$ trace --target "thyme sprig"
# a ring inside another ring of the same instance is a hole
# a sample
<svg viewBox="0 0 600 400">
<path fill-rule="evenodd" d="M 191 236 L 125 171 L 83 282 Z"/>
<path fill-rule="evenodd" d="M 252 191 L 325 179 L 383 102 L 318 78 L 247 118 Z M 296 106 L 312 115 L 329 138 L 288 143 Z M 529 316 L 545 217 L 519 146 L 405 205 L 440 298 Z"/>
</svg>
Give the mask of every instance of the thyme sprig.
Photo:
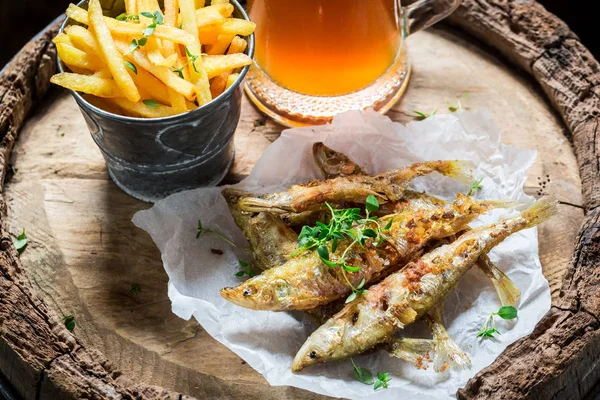
<svg viewBox="0 0 600 400">
<path fill-rule="evenodd" d="M 25 231 L 25 228 L 23 228 L 22 233 L 17 236 L 17 238 L 13 243 L 15 247 L 19 254 L 23 253 L 25 250 L 28 244 L 28 238 Z"/>
<path fill-rule="evenodd" d="M 388 384 L 391 380 L 391 377 L 389 377 L 389 372 L 383 373 L 377 371 L 376 380 L 370 370 L 360 367 L 356 364 L 352 358 L 350 358 L 351 364 L 352 362 L 355 377 L 358 381 L 366 385 L 374 385 L 374 392 L 380 388 L 388 388 Z"/>
<path fill-rule="evenodd" d="M 139 40 L 135 39 L 133 39 L 130 43 L 128 50 L 124 55 L 128 55 L 134 52 L 147 43 L 147 38 L 143 37 L 145 38 L 140 38 Z"/>
<path fill-rule="evenodd" d="M 196 55 L 190 52 L 187 46 L 185 46 L 185 50 L 188 57 L 188 61 L 179 68 L 176 68 L 174 65 L 172 68 L 173 72 L 177 73 L 181 79 L 184 79 L 183 71 L 185 67 L 189 65 L 191 63 L 194 70 L 197 74 L 199 72 L 195 64 L 195 61 L 201 56 L 205 54 L 203 53 Z"/>
<path fill-rule="evenodd" d="M 491 313 L 487 318 L 484 324 L 476 336 L 483 339 L 491 339 L 495 338 L 494 334 L 502 334 L 496 329 L 495 322 L 495 316 L 498 316 L 506 320 L 511 320 L 516 318 L 518 313 L 517 309 L 512 306 L 503 306 L 496 312 Z"/>
<path fill-rule="evenodd" d="M 147 12 L 141 12 L 140 14 L 145 17 L 151 19 L 152 21 L 142 32 L 143 36 L 147 37 L 152 35 L 157 26 L 158 25 L 162 25 L 164 21 L 164 19 L 162 13 L 158 10 L 153 13 Z"/>
<path fill-rule="evenodd" d="M 482 183 L 483 179 L 484 178 L 480 178 L 479 180 L 473 182 L 470 189 L 468 193 L 468 196 L 472 196 L 475 192 L 481 190 L 483 187 Z"/>
<path fill-rule="evenodd" d="M 422 120 L 423 120 L 432 116 L 436 114 L 437 110 L 437 108 L 436 108 L 429 112 L 425 112 L 416 110 L 413 110 L 413 111 L 418 118 Z"/>
<path fill-rule="evenodd" d="M 347 260 L 350 250 L 357 246 L 364 247 L 369 238 L 375 246 L 381 244 L 385 239 L 382 234 L 383 230 L 389 230 L 392 224 L 392 219 L 382 228 L 376 217 L 370 215 L 379 209 L 379 203 L 376 197 L 371 194 L 366 198 L 365 209 L 365 217 L 362 217 L 360 208 L 334 209 L 330 204 L 326 203 L 331 215 L 329 223 L 317 222 L 315 227 L 304 226 L 298 238 L 298 249 L 289 256 L 294 257 L 306 251 L 316 250 L 322 262 L 332 268 L 340 267 L 344 278 L 352 290 L 345 303 L 353 301 L 357 296 L 366 293 L 364 278 L 356 287 L 352 284 L 347 274 L 360 271 L 362 267 L 349 264 Z M 349 240 L 350 244 L 345 248 L 340 256 L 333 256 L 338 247 L 339 241 L 344 239 Z"/>
<path fill-rule="evenodd" d="M 215 235 L 233 247 L 236 248 L 238 247 L 232 240 L 226 237 L 222 234 L 213 230 L 204 227 L 200 219 L 197 222 L 197 228 L 196 239 L 199 239 L 201 235 L 206 234 L 211 234 Z"/>
<path fill-rule="evenodd" d="M 240 277 L 242 277 L 246 275 L 250 278 L 254 277 L 254 276 L 258 275 L 258 272 L 253 269 L 248 263 L 242 260 L 238 260 L 239 264 L 241 268 L 236 274 L 235 272 L 235 276 Z"/>
<path fill-rule="evenodd" d="M 127 15 L 129 14 L 122 13 L 116 17 L 117 20 L 122 21 L 139 21 L 139 17 L 138 14 L 133 14 Z"/>
</svg>

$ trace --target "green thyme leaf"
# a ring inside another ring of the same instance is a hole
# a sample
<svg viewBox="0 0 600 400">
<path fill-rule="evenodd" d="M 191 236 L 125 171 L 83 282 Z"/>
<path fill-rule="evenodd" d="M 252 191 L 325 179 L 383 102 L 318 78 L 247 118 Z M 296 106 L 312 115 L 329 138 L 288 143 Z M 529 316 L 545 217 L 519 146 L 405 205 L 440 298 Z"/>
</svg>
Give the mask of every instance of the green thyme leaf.
<svg viewBox="0 0 600 400">
<path fill-rule="evenodd" d="M 137 14 L 127 15 L 124 13 L 123 13 L 116 17 L 117 20 L 122 21 L 139 21 L 139 17 Z"/>
<path fill-rule="evenodd" d="M 361 267 L 357 267 L 345 264 L 342 265 L 343 269 L 349 272 L 357 272 L 361 270 Z"/>
<path fill-rule="evenodd" d="M 133 296 L 137 296 L 140 290 L 140 288 L 139 284 L 135 283 L 131 283 L 129 286 L 128 294 L 129 294 Z"/>
<path fill-rule="evenodd" d="M 156 23 L 151 23 L 153 24 L 148 25 L 148 27 L 143 30 L 142 33 L 143 36 L 148 37 L 152 35 L 153 34 L 156 27 Z"/>
<path fill-rule="evenodd" d="M 66 328 L 72 333 L 75 328 L 76 324 L 75 321 L 75 317 L 72 315 L 67 315 L 62 317 L 62 321 L 63 321 Z"/>
<path fill-rule="evenodd" d="M 480 190 L 483 188 L 482 184 L 483 178 L 480 178 L 480 179 L 474 182 L 471 187 L 469 193 L 469 195 L 472 195 L 475 191 L 479 191 Z"/>
<path fill-rule="evenodd" d="M 161 25 L 162 25 L 164 21 L 162 13 L 158 10 L 154 12 L 153 18 L 156 24 Z"/>
<path fill-rule="evenodd" d="M 322 259 L 329 260 L 329 252 L 326 246 L 324 245 L 320 245 L 319 247 L 318 245 L 317 251 L 319 255 Z"/>
<path fill-rule="evenodd" d="M 235 276 L 240 277 L 246 275 L 250 278 L 251 278 L 257 275 L 257 272 L 246 262 L 242 260 L 238 260 L 239 263 L 242 268 L 241 270 L 235 273 Z"/>
<path fill-rule="evenodd" d="M 373 238 L 377 237 L 378 234 L 377 233 L 375 230 L 368 228 L 363 231 L 362 234 L 367 237 Z"/>
<path fill-rule="evenodd" d="M 374 390 L 378 390 L 380 388 L 388 388 L 388 384 L 391 380 L 390 376 L 389 378 L 389 373 L 382 373 L 378 372 L 377 375 L 377 379 L 374 384 Z"/>
<path fill-rule="evenodd" d="M 393 218 L 390 218 L 390 219 L 386 225 L 385 224 L 384 230 L 389 230 L 391 227 L 393 222 Z"/>
<path fill-rule="evenodd" d="M 160 106 L 161 104 L 156 100 L 150 99 L 146 99 L 148 100 L 143 100 L 143 102 L 148 108 L 153 109 L 154 109 Z"/>
<path fill-rule="evenodd" d="M 140 38 L 137 42 L 138 46 L 142 46 L 146 45 L 148 39 L 145 36 L 144 38 Z"/>
<path fill-rule="evenodd" d="M 480 331 L 477 336 L 477 337 L 493 339 L 495 334 L 500 334 L 500 333 L 496 328 L 492 328 L 484 331 Z"/>
<path fill-rule="evenodd" d="M 372 212 L 378 211 L 380 206 L 377 199 L 373 194 L 369 194 L 367 197 L 365 207 L 367 211 L 371 213 Z"/>
<path fill-rule="evenodd" d="M 363 278 L 359 284 L 360 285 L 356 286 L 356 289 L 362 289 L 364 287 L 366 280 L 365 282 L 365 278 Z"/>
<path fill-rule="evenodd" d="M 432 116 L 437 112 L 437 108 L 428 113 L 416 110 L 412 111 L 421 119 L 425 119 L 428 118 Z"/>
<path fill-rule="evenodd" d="M 368 369 L 360 367 L 356 365 L 352 358 L 350 358 L 350 360 L 353 366 L 354 374 L 357 380 L 362 383 L 368 385 L 373 385 L 374 383 L 373 375 L 372 374 Z"/>
<path fill-rule="evenodd" d="M 23 253 L 28 243 L 28 239 L 24 227 L 22 231 L 22 232 L 13 243 L 15 247 L 19 254 Z"/>
<path fill-rule="evenodd" d="M 138 41 L 135 39 L 133 39 L 130 43 L 128 50 L 124 55 L 127 55 L 132 53 L 136 51 L 139 47 Z"/>
<path fill-rule="evenodd" d="M 346 304 L 351 302 L 356 299 L 357 295 L 357 293 L 356 292 L 352 292 L 347 298 L 345 301 Z"/>
<path fill-rule="evenodd" d="M 125 61 L 124 63 L 126 67 L 133 71 L 136 75 L 137 74 L 137 70 L 136 66 L 132 63 L 128 61 Z"/>
<path fill-rule="evenodd" d="M 182 80 L 183 78 L 184 80 L 183 69 L 185 67 L 182 67 L 178 69 L 174 67 L 172 67 L 174 72 L 176 72 Z"/>
<path fill-rule="evenodd" d="M 331 247 L 331 251 L 333 254 L 336 250 L 338 245 L 338 240 L 337 238 L 333 238 L 331 243 L 332 243 Z"/>
<path fill-rule="evenodd" d="M 338 267 L 339 265 L 338 263 L 330 261 L 321 257 L 320 256 L 321 261 L 328 266 L 333 268 L 334 267 Z"/>
<path fill-rule="evenodd" d="M 460 100 L 458 100 L 456 105 L 451 104 L 448 100 L 447 103 L 449 111 L 453 112 L 457 111 L 461 111 L 463 110 L 462 105 Z"/>
<path fill-rule="evenodd" d="M 518 312 L 516 308 L 512 306 L 504 306 L 499 309 L 499 311 L 495 314 L 501 317 L 502 319 L 509 320 L 515 319 L 517 316 Z"/>
</svg>

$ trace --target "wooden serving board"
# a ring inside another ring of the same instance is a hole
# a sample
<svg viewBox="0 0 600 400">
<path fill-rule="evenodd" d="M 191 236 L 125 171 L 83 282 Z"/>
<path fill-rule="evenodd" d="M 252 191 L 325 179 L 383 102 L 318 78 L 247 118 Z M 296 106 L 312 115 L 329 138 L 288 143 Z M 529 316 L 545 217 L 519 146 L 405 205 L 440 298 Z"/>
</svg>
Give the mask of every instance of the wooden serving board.
<svg viewBox="0 0 600 400">
<path fill-rule="evenodd" d="M 236 355 L 210 337 L 194 320 L 184 321 L 171 314 L 166 278 L 158 251 L 148 235 L 131 224 L 133 213 L 150 206 L 125 195 L 110 181 L 101 156 L 72 97 L 63 90 L 48 90 L 48 79 L 55 69 L 55 51 L 49 40 L 58 29 L 56 25 L 25 47 L 0 78 L 0 179 L 8 175 L 0 203 L 0 371 L 23 398 L 179 398 L 310 399 L 323 397 L 295 388 L 269 386 L 263 378 Z M 403 99 L 387 114 L 391 119 L 405 123 L 413 120 L 414 110 L 449 112 L 447 102 L 455 103 L 459 97 L 465 110 L 488 108 L 502 133 L 503 142 L 538 151 L 538 156 L 525 186 L 530 194 L 554 193 L 562 203 L 559 215 L 539 229 L 540 258 L 552 292 L 553 306 L 531 335 L 513 344 L 489 367 L 480 372 L 457 395 L 463 399 L 585 398 L 600 376 L 600 230 L 600 175 L 598 121 L 599 65 L 566 26 L 532 0 L 466 0 L 452 18 L 455 27 L 436 28 L 413 35 L 408 42 L 413 68 L 412 80 Z M 236 161 L 226 181 L 238 181 L 248 174 L 264 149 L 279 136 L 282 127 L 260 115 L 245 99 L 236 137 Z M 30 243 L 20 259 L 11 242 L 25 227 Z M 65 329 L 60 316 L 71 314 L 77 319 L 73 335 Z M 140 285 L 137 296 L 128 292 L 131 284 Z M 18 170 L 13 176 L 9 162 Z"/>
</svg>

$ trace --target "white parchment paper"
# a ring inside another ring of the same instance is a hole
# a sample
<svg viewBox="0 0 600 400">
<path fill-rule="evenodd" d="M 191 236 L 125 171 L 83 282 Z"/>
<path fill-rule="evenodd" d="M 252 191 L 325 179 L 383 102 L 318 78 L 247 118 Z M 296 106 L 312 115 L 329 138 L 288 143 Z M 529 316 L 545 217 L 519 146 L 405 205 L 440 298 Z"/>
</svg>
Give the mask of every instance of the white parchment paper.
<svg viewBox="0 0 600 400">
<path fill-rule="evenodd" d="M 446 301 L 445 324 L 456 341 L 471 357 L 474 366 L 467 370 L 436 373 L 431 369 L 424 371 L 380 351 L 357 357 L 354 361 L 374 372 L 391 372 L 390 388 L 374 392 L 372 387 L 355 381 L 350 361 L 344 361 L 310 367 L 298 374 L 291 373 L 290 366 L 295 353 L 317 325 L 301 312 L 281 313 L 254 311 L 235 306 L 220 297 L 219 289 L 242 282 L 235 274 L 239 269 L 238 258 L 249 259 L 241 252 L 235 253 L 216 237 L 207 234 L 195 240 L 197 219 L 201 220 L 205 226 L 223 233 L 242 246 L 246 241 L 233 221 L 218 188 L 206 188 L 175 194 L 134 216 L 133 222 L 149 233 L 160 250 L 165 269 L 170 279 L 168 291 L 174 313 L 184 319 L 195 318 L 207 332 L 241 357 L 268 380 L 271 385 L 291 385 L 325 395 L 355 399 L 449 399 L 477 372 L 488 365 L 511 343 L 532 331 L 536 323 L 549 309 L 551 300 L 548 284 L 543 275 L 538 256 L 537 230 L 532 229 L 512 235 L 490 253 L 491 259 L 514 280 L 522 292 L 518 322 L 498 320 L 497 327 L 502 333 L 497 340 L 478 341 L 476 335 L 488 314 L 501 306 L 490 282 L 480 271 L 473 269 L 464 276 L 457 290 Z M 419 161 L 439 159 L 463 159 L 473 161 L 477 167 L 475 178 L 483 178 L 482 189 L 475 197 L 489 199 L 505 199 L 528 203 L 533 200 L 522 191 L 527 172 L 536 157 L 536 152 L 502 144 L 499 131 L 486 110 L 433 116 L 404 126 L 372 111 L 353 111 L 338 116 L 327 126 L 286 130 L 264 153 L 249 177 L 235 186 L 258 193 L 285 189 L 292 184 L 320 177 L 319 171 L 312 160 L 311 145 L 318 140 L 346 154 L 373 174 Z M 466 192 L 469 188 L 437 174 L 415 180 L 413 187 L 450 199 L 459 191 Z M 408 337 L 431 337 L 421 321 L 402 333 Z M 483 216 L 473 224 L 489 223 L 509 214 L 508 210 L 496 210 Z M 212 254 L 210 248 L 224 249 L 223 256 Z"/>
</svg>

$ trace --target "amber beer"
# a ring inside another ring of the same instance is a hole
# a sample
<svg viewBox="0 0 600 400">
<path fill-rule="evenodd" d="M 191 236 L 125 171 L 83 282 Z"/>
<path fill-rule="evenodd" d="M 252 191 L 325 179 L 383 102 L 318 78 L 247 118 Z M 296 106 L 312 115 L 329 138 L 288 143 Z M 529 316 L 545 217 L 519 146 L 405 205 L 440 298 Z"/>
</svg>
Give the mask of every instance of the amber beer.
<svg viewBox="0 0 600 400">
<path fill-rule="evenodd" d="M 401 47 L 402 35 L 398 0 L 248 0 L 250 17 L 257 25 L 255 33 L 256 40 L 255 59 L 257 64 L 269 77 L 280 85 L 296 92 L 316 96 L 333 96 L 345 94 L 365 88 L 379 78 L 394 62 Z"/>
</svg>

